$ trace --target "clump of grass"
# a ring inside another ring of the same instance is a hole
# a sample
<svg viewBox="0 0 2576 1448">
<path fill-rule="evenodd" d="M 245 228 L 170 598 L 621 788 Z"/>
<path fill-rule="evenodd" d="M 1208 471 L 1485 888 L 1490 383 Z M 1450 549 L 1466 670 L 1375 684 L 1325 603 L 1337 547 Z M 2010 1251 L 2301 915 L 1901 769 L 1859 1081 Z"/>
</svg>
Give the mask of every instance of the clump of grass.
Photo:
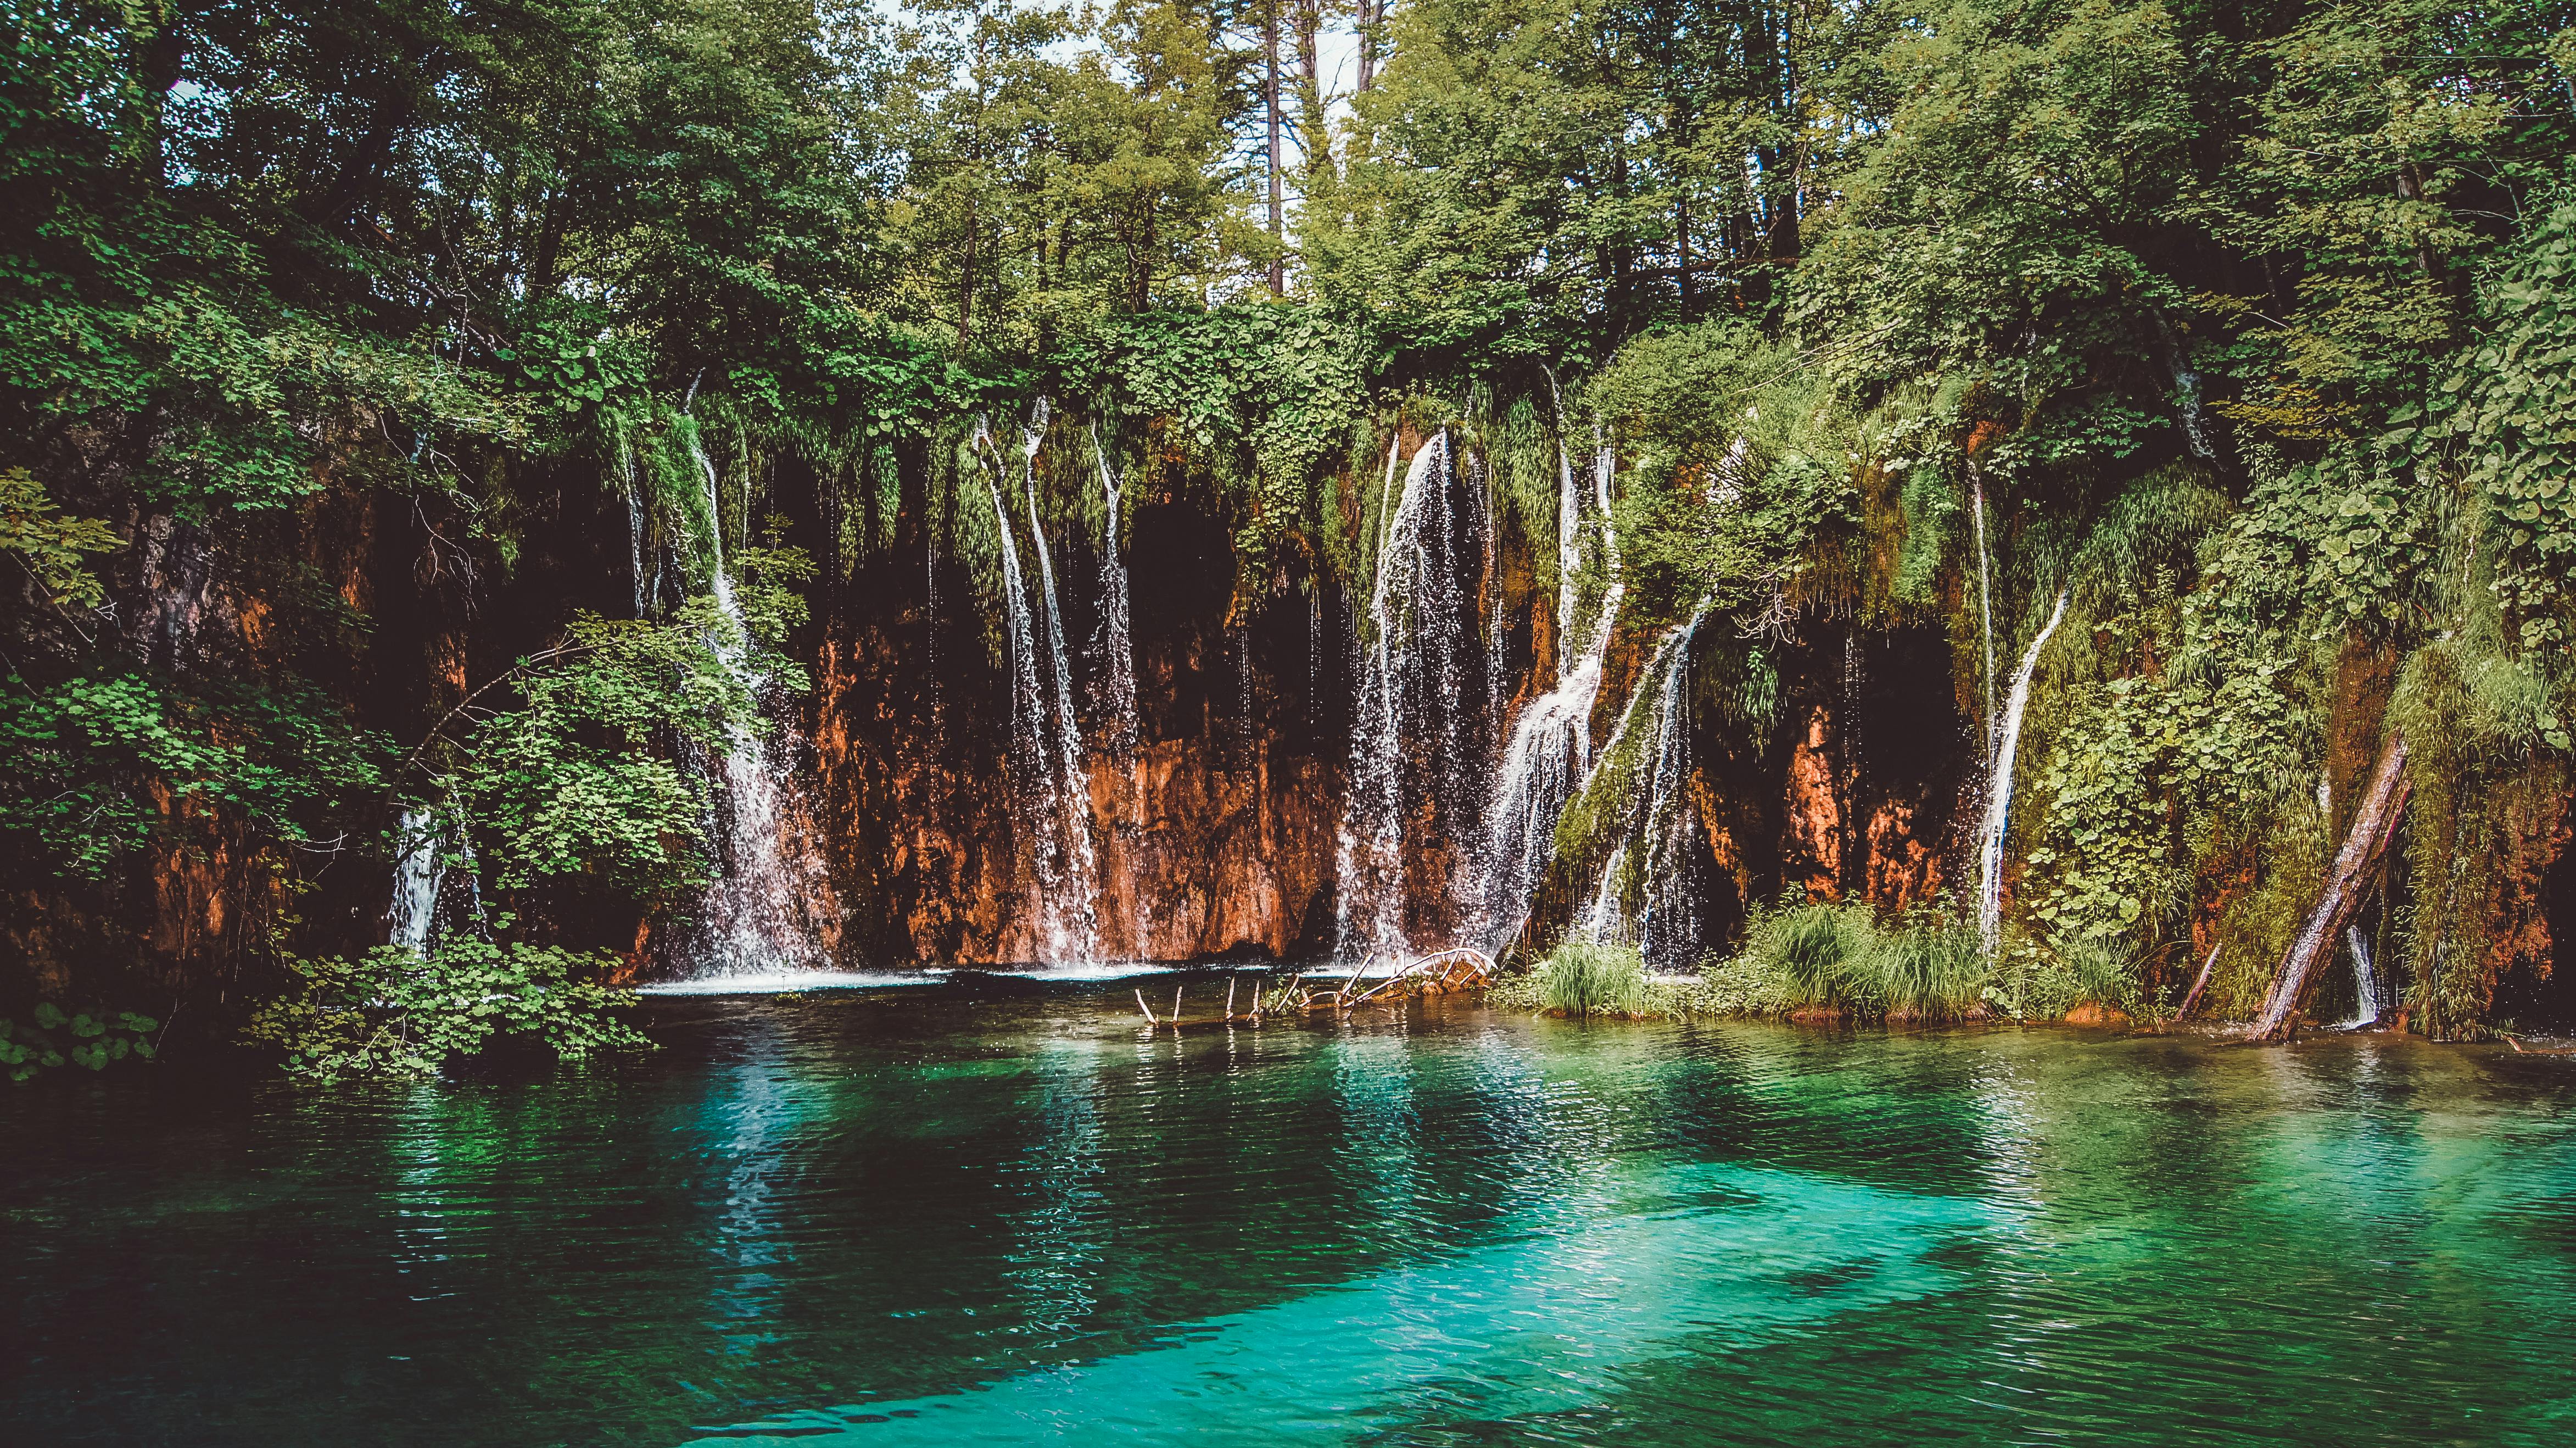
<svg viewBox="0 0 2576 1448">
<path fill-rule="evenodd" d="M 1646 1014 L 1647 983 L 1641 954 L 1635 948 L 1568 942 L 1551 954 L 1534 972 L 1542 1009 L 1569 1017 L 1618 1016 L 1636 1017 Z"/>
<path fill-rule="evenodd" d="M 1743 999 L 1757 1014 L 1826 1009 L 1864 1018 L 1934 1021 L 1965 1019 L 1981 1005 L 1990 976 L 1972 929 L 1945 914 L 1918 909 L 1883 925 L 1865 904 L 1843 902 L 1788 904 L 1757 916 L 1737 957 L 1710 968 L 1709 977 L 1729 999 Z"/>
<path fill-rule="evenodd" d="M 1932 911 L 1910 913 L 1890 928 L 1876 930 L 1861 967 L 1888 1018 L 1926 1021 L 1961 1020 L 1980 1004 L 1990 976 L 1976 932 L 1965 923 Z"/>
<path fill-rule="evenodd" d="M 1931 1022 L 1968 1020 L 1985 1009 L 1992 972 L 1982 958 L 1974 929 L 1949 915 L 1923 908 L 1882 923 L 1864 903 L 1798 902 L 1755 913 L 1742 947 L 1732 956 L 1707 958 L 1697 978 L 1649 977 L 1638 952 L 1633 948 L 1567 942 L 1529 973 L 1497 980 L 1487 993 L 1489 1005 L 1575 1017 L 1684 1018 L 1714 1016 L 1779 1016 L 1807 1010 L 1835 1010 L 1859 1019 Z"/>
<path fill-rule="evenodd" d="M 1876 1003 L 1868 998 L 1868 978 L 1856 967 L 1869 952 L 1875 927 L 1866 907 L 1827 902 L 1790 905 L 1758 915 L 1750 924 L 1740 958 L 1752 976 L 1770 981 L 1789 1008 L 1861 1010 Z"/>
</svg>

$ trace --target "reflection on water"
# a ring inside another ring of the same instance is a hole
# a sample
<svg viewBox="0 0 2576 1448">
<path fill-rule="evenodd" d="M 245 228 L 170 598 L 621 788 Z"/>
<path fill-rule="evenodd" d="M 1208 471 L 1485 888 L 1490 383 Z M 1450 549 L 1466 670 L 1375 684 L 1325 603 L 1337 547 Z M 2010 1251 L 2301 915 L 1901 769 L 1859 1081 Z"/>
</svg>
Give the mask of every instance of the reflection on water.
<svg viewBox="0 0 2576 1448">
<path fill-rule="evenodd" d="M 1439 1006 L 1405 1020 L 1142 1034 L 1118 985 L 989 980 L 898 992 L 655 1002 L 658 1055 L 582 1075 L 327 1092 L 137 1076 L 34 1087 L 0 1113 L 1 1326 L 0 1421 L 29 1442 L 129 1444 L 963 1442 L 1118 1436 L 1137 1441 L 1792 1443 L 1907 1441 L 2560 1443 L 2576 1428 L 2576 1061 L 2350 1038 L 2275 1052 L 2056 1032 L 1836 1038 L 1771 1027 L 1581 1026 Z"/>
<path fill-rule="evenodd" d="M 719 1436 L 835 1437 L 854 1443 L 1006 1443 L 1089 1439 L 1099 1434 L 1188 1443 L 1262 1443 L 1286 1436 L 1343 1438 L 1461 1418 L 1541 1417 L 1583 1410 L 1617 1392 L 1624 1371 L 1705 1340 L 1735 1340 L 1952 1285 L 1924 1254 L 1976 1223 L 1976 1204 L 1950 1198 L 1900 1196 L 1780 1173 L 1701 1164 L 1642 1168 L 1617 1195 L 1578 1199 L 1521 1223 L 1499 1244 L 1308 1294 L 1273 1307 L 1178 1325 L 1149 1349 L 1013 1377 L 968 1393 L 784 1415 Z"/>
</svg>

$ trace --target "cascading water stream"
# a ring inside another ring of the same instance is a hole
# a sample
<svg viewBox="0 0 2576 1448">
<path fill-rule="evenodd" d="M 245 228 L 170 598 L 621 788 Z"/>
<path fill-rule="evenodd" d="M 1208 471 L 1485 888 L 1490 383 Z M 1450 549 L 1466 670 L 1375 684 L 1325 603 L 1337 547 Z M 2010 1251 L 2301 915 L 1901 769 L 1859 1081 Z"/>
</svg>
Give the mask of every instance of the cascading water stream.
<svg viewBox="0 0 2576 1448">
<path fill-rule="evenodd" d="M 1690 663 L 1695 633 L 1706 613 L 1703 608 L 1683 627 L 1667 668 L 1659 705 L 1655 763 L 1643 826 L 1647 844 L 1644 909 L 1638 931 L 1640 950 L 1651 964 L 1688 966 L 1696 959 L 1698 942 L 1694 915 L 1686 904 L 1691 881 L 1688 859 L 1698 831 L 1698 811 L 1689 805 L 1688 790 L 1692 764 L 1690 744 Z"/>
<path fill-rule="evenodd" d="M 445 869 L 440 828 L 433 813 L 424 806 L 406 810 L 400 820 L 392 897 L 388 909 L 388 942 L 425 956 L 430 943 Z"/>
<path fill-rule="evenodd" d="M 1002 598 L 1012 683 L 1008 750 L 1017 803 L 1017 825 L 1028 841 L 1026 853 L 1032 869 L 1032 917 L 1038 924 L 1042 949 L 1057 954 L 1062 933 L 1053 913 L 1060 880 L 1056 833 L 1063 813 L 1056 793 L 1059 776 L 1053 760 L 1045 697 L 1041 692 L 1036 661 L 1035 632 L 1008 512 L 996 485 L 988 480 L 988 492 L 993 506 L 1002 579 Z M 989 436 L 979 421 L 975 441 L 989 448 Z"/>
<path fill-rule="evenodd" d="M 1593 898 L 1581 923 L 1580 933 L 1590 943 L 1599 945 L 1618 944 L 1624 931 L 1624 918 L 1619 901 L 1620 883 L 1626 862 L 1627 846 L 1624 840 L 1613 851 L 1603 870 Z"/>
<path fill-rule="evenodd" d="M 1486 816 L 1488 857 L 1484 867 L 1482 936 L 1497 946 L 1516 928 L 1553 851 L 1556 826 L 1577 782 L 1591 765 L 1590 723 L 1605 671 L 1607 652 L 1624 594 L 1619 551 L 1608 518 L 1610 480 L 1616 460 L 1607 446 L 1597 448 L 1592 473 L 1608 580 L 1598 612 L 1586 628 L 1577 620 L 1576 576 L 1582 567 L 1583 498 L 1570 457 L 1560 442 L 1559 563 L 1562 573 L 1558 599 L 1559 679 L 1551 689 L 1525 706 L 1515 721 Z"/>
<path fill-rule="evenodd" d="M 1982 947 L 1988 959 L 1996 955 L 2001 931 L 2003 853 L 2008 826 L 2016 754 L 2030 686 L 2042 650 L 2064 617 L 2070 596 L 2062 590 L 2045 625 L 2030 644 L 2018 668 L 2005 710 L 1988 784 L 1988 797 L 1980 830 L 1979 927 Z"/>
<path fill-rule="evenodd" d="M 633 451 L 621 445 L 619 451 L 623 488 L 630 521 L 630 562 L 634 616 L 640 620 L 648 614 L 647 580 L 644 572 L 645 524 L 646 516 Z"/>
<path fill-rule="evenodd" d="M 699 977 L 758 976 L 825 966 L 825 940 L 832 928 L 827 877 L 801 827 L 802 804 L 772 742 L 742 724 L 729 728 L 725 754 L 718 763 L 719 871 L 701 898 L 698 925 Z M 689 450 L 703 477 L 708 507 L 710 587 L 725 626 L 709 640 L 721 667 L 757 699 L 769 681 L 749 664 L 749 631 L 723 557 L 719 477 L 693 426 L 685 430 Z"/>
<path fill-rule="evenodd" d="M 1047 417 L 1047 403 L 1040 398 L 1033 423 L 1023 431 L 1024 488 L 1029 516 L 1032 549 L 1039 564 L 1046 636 L 1050 652 L 1056 776 L 1052 790 L 1063 865 L 1063 899 L 1049 899 L 1051 961 L 1089 962 L 1097 956 L 1097 865 L 1091 827 L 1087 770 L 1088 753 L 1073 704 L 1072 673 L 1050 558 L 1041 523 L 1034 486 L 1034 461 L 1041 444 Z"/>
<path fill-rule="evenodd" d="M 1983 642 L 1984 752 L 1988 773 L 1991 778 L 1995 754 L 1996 730 L 1995 672 L 1996 666 L 1992 603 L 1992 572 L 1988 544 L 1981 472 L 1972 462 L 1969 470 L 1971 482 L 1972 523 L 1977 550 L 1979 577 L 1979 606 Z"/>
<path fill-rule="evenodd" d="M 1120 550 L 1120 533 L 1123 521 L 1121 481 L 1100 442 L 1096 428 L 1092 435 L 1104 501 L 1101 630 L 1103 675 L 1100 683 L 1110 722 L 1109 746 L 1114 759 L 1131 766 L 1140 743 L 1129 603 L 1128 575 Z"/>
<path fill-rule="evenodd" d="M 2377 1023 L 2382 1007 L 2380 990 L 2368 944 L 2357 925 L 2347 927 L 2346 943 L 2354 964 L 2357 1002 L 2356 1017 L 2346 1024 L 2348 1029 L 2362 1029 Z"/>
<path fill-rule="evenodd" d="M 1474 621 L 1473 576 L 1456 538 L 1449 436 L 1443 429 L 1417 449 L 1396 491 L 1393 446 L 1381 502 L 1374 575 L 1359 660 L 1349 790 L 1338 840 L 1337 947 L 1342 954 L 1407 949 L 1406 844 L 1408 767 L 1428 769 L 1422 786 L 1434 824 L 1454 832 L 1448 842 L 1463 858 L 1474 859 L 1477 827 L 1464 793 L 1470 771 L 1490 759 L 1490 742 L 1468 739 L 1467 722 L 1484 711 L 1464 688 L 1468 627 Z"/>
<path fill-rule="evenodd" d="M 1623 943 L 1629 936 L 1621 880 L 1631 846 L 1642 837 L 1647 847 L 1647 916 L 1670 911 L 1687 878 L 1659 879 L 1656 872 L 1682 877 L 1681 854 L 1697 824 L 1685 807 L 1689 769 L 1687 704 L 1689 646 L 1705 613 L 1704 605 L 1687 623 L 1666 633 L 1640 678 L 1660 680 L 1654 706 L 1654 751 L 1644 797 L 1632 793 L 1617 807 L 1619 837 L 1596 885 L 1591 904 L 1579 925 L 1581 936 L 1599 944 Z M 1600 751 L 1592 772 L 1577 791 L 1587 796 L 1601 786 L 1600 771 L 1619 757 L 1634 710 L 1633 703 Z"/>
</svg>

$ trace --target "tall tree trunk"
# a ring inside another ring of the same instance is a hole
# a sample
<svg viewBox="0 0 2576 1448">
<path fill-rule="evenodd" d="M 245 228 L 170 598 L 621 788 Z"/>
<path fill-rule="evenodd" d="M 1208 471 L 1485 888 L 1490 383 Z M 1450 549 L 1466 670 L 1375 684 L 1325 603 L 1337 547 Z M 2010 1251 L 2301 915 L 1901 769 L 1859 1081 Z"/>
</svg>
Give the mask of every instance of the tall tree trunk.
<svg viewBox="0 0 2576 1448">
<path fill-rule="evenodd" d="M 960 314 L 958 324 L 958 344 L 962 350 L 969 341 L 977 229 L 977 213 L 976 200 L 971 194 L 967 200 L 965 232 L 960 272 Z"/>
<path fill-rule="evenodd" d="M 1320 0 L 1297 0 L 1295 35 L 1298 52 L 1297 102 L 1299 119 L 1297 132 L 1305 171 L 1310 181 L 1302 193 L 1310 197 L 1316 193 L 1312 183 L 1331 163 L 1329 124 L 1320 73 L 1319 37 L 1320 31 Z"/>
<path fill-rule="evenodd" d="M 1676 198 L 1676 231 L 1678 251 L 1677 275 L 1679 300 L 1686 311 L 1694 305 L 1695 293 L 1692 271 L 1693 263 L 1690 242 L 1690 213 L 1687 195 L 1683 193 Z"/>
<path fill-rule="evenodd" d="M 176 6 L 164 11 L 161 25 L 145 48 L 141 66 L 151 109 L 148 168 L 156 186 L 167 183 L 167 111 L 169 95 L 182 79 L 185 56 L 185 40 Z"/>
<path fill-rule="evenodd" d="M 2268 1042 L 2286 1041 L 2294 1028 L 2300 1006 L 2318 968 L 2331 958 L 2337 941 L 2360 906 L 2368 878 L 2386 852 L 2412 788 L 2405 774 L 2407 748 L 2401 732 L 2391 727 L 2352 826 L 2326 878 L 2319 902 L 2284 955 L 2249 1040 Z"/>
<path fill-rule="evenodd" d="M 1265 104 L 1267 128 L 1267 208 L 1272 250 L 1267 269 L 1269 289 L 1274 297 L 1284 295 L 1284 203 L 1282 193 L 1282 138 L 1279 0 L 1267 0 L 1263 12 L 1263 34 L 1265 50 Z"/>
<path fill-rule="evenodd" d="M 1356 17 L 1359 44 L 1357 86 L 1358 92 L 1366 92 L 1372 87 L 1379 61 L 1379 34 L 1383 18 L 1383 0 L 1357 0 Z"/>
</svg>

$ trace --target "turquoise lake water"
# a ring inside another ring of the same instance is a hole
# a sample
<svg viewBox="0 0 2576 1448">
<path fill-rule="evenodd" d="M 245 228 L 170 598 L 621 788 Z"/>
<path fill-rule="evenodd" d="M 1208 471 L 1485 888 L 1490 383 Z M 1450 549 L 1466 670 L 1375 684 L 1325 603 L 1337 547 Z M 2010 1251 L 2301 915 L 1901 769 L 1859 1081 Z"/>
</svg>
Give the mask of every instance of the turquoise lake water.
<svg viewBox="0 0 2576 1448">
<path fill-rule="evenodd" d="M 1437 1004 L 1343 1023 L 1142 1034 L 1124 984 L 973 980 L 943 988 L 651 1002 L 658 1054 L 602 1069 L 331 1090 L 148 1074 L 22 1088 L 0 1116 L 0 1288 L 12 1351 L 0 1357 L 0 1419 L 7 1442 L 153 1444 L 1775 1443 L 2569 1443 L 2576 1431 L 2576 1060 L 2360 1036 L 2273 1050 L 2054 1030 L 1839 1036 L 1769 1025 L 1582 1025 Z"/>
</svg>

